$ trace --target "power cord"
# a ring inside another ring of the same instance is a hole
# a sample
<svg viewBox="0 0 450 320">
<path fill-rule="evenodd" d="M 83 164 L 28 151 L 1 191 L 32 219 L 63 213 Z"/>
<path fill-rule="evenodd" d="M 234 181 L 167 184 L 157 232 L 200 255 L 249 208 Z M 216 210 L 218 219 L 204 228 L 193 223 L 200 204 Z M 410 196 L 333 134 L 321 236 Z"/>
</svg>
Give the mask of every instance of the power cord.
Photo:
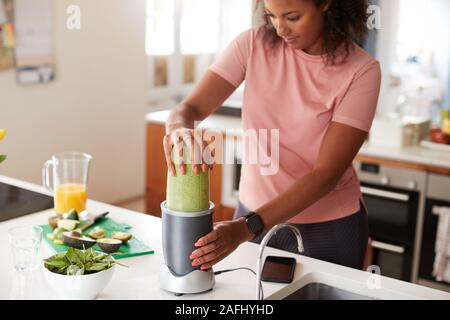
<svg viewBox="0 0 450 320">
<path fill-rule="evenodd" d="M 245 267 L 237 267 L 239 268 L 229 269 L 222 270 L 216 271 L 215 270 L 214 275 L 219 275 L 223 273 L 231 272 L 241 270 L 246 270 L 252 272 L 256 277 L 256 272 L 253 270 L 249 268 Z M 260 286 L 262 297 L 263 300 L 264 295 L 262 283 L 259 283 Z"/>
</svg>

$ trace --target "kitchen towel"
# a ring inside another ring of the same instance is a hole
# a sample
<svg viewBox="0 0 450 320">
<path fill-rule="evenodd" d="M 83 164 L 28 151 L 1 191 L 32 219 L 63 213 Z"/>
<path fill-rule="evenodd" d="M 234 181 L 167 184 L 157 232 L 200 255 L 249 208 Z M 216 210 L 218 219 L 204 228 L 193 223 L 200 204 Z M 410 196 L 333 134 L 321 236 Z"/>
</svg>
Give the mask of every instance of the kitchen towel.
<svg viewBox="0 0 450 320">
<path fill-rule="evenodd" d="M 436 236 L 435 249 L 435 258 L 433 271 L 433 275 L 437 281 L 445 281 L 450 283 L 450 208 L 444 207 L 436 207 L 433 209 L 433 213 L 439 216 L 437 232 Z"/>
</svg>

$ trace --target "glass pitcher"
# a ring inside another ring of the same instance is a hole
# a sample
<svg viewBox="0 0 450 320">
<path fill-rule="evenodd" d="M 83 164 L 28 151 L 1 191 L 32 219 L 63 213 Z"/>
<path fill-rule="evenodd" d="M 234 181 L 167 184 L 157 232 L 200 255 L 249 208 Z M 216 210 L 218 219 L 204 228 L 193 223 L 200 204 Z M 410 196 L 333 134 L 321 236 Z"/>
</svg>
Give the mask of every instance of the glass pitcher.
<svg viewBox="0 0 450 320">
<path fill-rule="evenodd" d="M 73 152 L 67 152 L 52 156 L 52 159 L 45 162 L 43 169 L 43 186 L 54 195 L 54 207 L 57 214 L 61 215 L 73 209 L 79 213 L 86 210 L 87 192 L 87 186 L 90 160 L 91 161 L 93 157 L 85 153 Z M 53 179 L 53 185 L 50 180 L 50 171 L 52 171 Z"/>
</svg>

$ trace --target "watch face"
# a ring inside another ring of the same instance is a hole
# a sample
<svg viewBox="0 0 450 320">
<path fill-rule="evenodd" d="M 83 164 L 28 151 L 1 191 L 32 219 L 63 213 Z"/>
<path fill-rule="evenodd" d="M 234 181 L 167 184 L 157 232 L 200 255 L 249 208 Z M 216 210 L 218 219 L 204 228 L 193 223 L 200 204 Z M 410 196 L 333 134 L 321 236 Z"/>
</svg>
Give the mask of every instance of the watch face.
<svg viewBox="0 0 450 320">
<path fill-rule="evenodd" d="M 247 224 L 251 232 L 256 235 L 260 234 L 264 228 L 261 217 L 259 215 L 255 214 L 253 215 L 251 215 L 247 220 Z"/>
</svg>

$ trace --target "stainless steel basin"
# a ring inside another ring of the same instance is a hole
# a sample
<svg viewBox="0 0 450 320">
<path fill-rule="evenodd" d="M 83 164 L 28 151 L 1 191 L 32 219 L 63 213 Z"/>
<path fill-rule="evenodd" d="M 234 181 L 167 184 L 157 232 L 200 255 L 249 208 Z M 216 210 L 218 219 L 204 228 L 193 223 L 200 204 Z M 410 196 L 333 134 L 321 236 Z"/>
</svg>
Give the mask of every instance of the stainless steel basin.
<svg viewBox="0 0 450 320">
<path fill-rule="evenodd" d="M 283 300 L 377 300 L 367 296 L 361 295 L 340 289 L 321 283 L 309 283 L 309 284 L 299 289 L 293 293 L 284 298 Z"/>
</svg>

